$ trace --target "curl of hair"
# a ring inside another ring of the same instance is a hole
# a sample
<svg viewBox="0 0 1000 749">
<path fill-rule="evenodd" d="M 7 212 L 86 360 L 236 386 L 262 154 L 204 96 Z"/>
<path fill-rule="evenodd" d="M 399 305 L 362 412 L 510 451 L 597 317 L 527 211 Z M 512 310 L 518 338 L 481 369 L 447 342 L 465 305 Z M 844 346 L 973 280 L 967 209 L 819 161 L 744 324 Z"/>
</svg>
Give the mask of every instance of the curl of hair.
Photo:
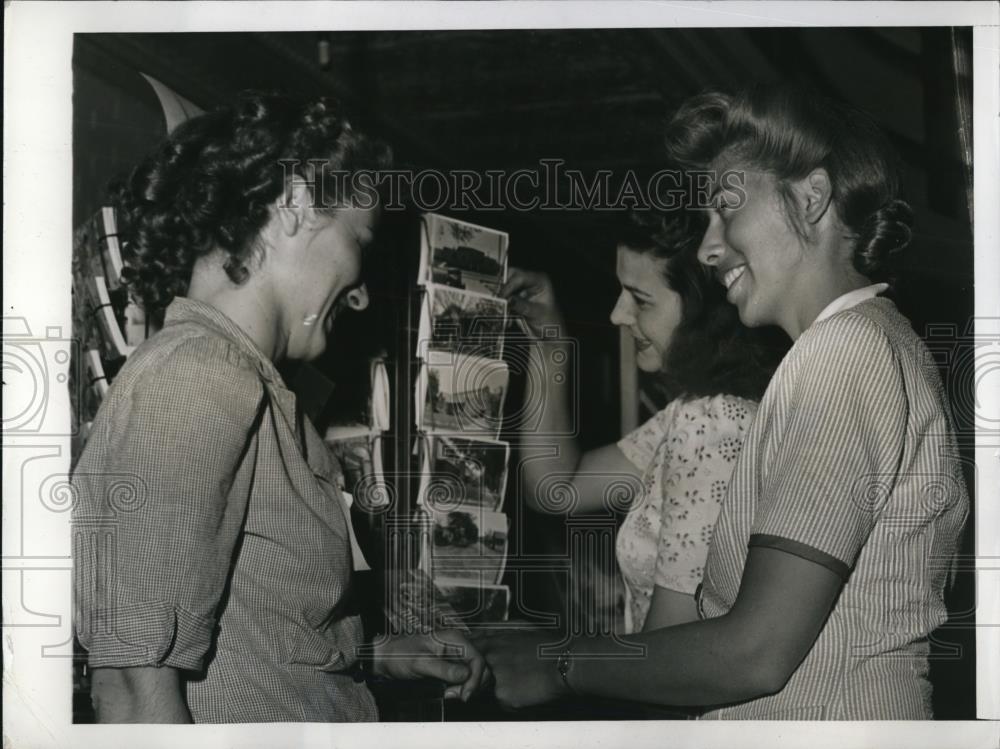
<svg viewBox="0 0 1000 749">
<path fill-rule="evenodd" d="M 125 265 L 123 279 L 133 297 L 155 316 L 176 296 L 186 294 L 196 259 L 219 249 L 227 253 L 225 270 L 236 284 L 249 278 L 248 264 L 260 232 L 268 220 L 270 205 L 281 196 L 294 176 L 305 179 L 315 204 L 325 213 L 333 213 L 358 194 L 355 181 L 343 178 L 363 169 L 377 170 L 388 166 L 392 158 L 388 147 L 353 130 L 337 104 L 329 99 L 299 100 L 282 94 L 246 92 L 233 104 L 184 122 L 125 179 L 111 185 L 111 201 L 117 211 Z"/>
<path fill-rule="evenodd" d="M 724 289 L 697 258 L 697 250 L 703 230 L 704 214 L 691 212 L 663 214 L 654 212 L 634 212 L 619 233 L 619 245 L 637 253 L 648 254 L 663 261 L 664 281 L 681 297 L 682 315 L 665 354 L 658 383 L 665 400 L 686 399 L 726 394 L 759 401 L 788 346 L 788 339 L 777 329 L 751 329 L 741 324 L 736 308 L 727 302 Z"/>
<path fill-rule="evenodd" d="M 909 205 L 901 200 L 893 200 L 872 212 L 861 226 L 856 239 L 856 245 L 853 257 L 855 268 L 863 275 L 872 278 L 880 278 L 886 275 L 886 269 L 891 269 L 898 254 L 908 246 L 912 236 L 913 212 Z"/>
<path fill-rule="evenodd" d="M 668 158 L 689 170 L 717 170 L 743 168 L 771 173 L 779 180 L 779 188 L 786 192 L 789 182 L 803 178 L 816 168 L 825 168 L 832 184 L 832 204 L 854 244 L 854 269 L 873 280 L 893 280 L 893 262 L 909 241 L 912 213 L 899 198 L 899 165 L 897 156 L 884 134 L 869 115 L 850 105 L 821 96 L 811 89 L 790 85 L 748 87 L 733 94 L 713 92 L 692 97 L 680 107 L 666 128 L 665 137 Z"/>
</svg>

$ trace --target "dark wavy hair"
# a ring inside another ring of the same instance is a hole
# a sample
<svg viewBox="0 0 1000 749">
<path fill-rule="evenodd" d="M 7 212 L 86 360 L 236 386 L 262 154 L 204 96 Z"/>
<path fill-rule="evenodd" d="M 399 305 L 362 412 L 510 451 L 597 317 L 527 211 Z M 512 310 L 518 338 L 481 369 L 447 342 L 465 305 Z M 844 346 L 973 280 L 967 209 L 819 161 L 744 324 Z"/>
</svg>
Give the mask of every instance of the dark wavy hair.
<svg viewBox="0 0 1000 749">
<path fill-rule="evenodd" d="M 668 158 L 687 169 L 746 168 L 768 172 L 777 178 L 787 206 L 791 205 L 788 182 L 803 178 L 819 166 L 828 172 L 833 190 L 832 201 L 837 214 L 854 243 L 853 266 L 861 274 L 874 281 L 895 281 L 897 257 L 911 239 L 913 216 L 910 206 L 899 198 L 900 185 L 898 156 L 872 117 L 851 105 L 821 96 L 813 90 L 789 84 L 747 87 L 734 94 L 711 92 L 692 97 L 681 106 L 668 125 L 665 136 Z M 794 211 L 787 211 L 797 229 Z"/>
<path fill-rule="evenodd" d="M 176 296 L 186 294 L 196 259 L 219 248 L 228 254 L 225 270 L 236 284 L 249 277 L 248 261 L 260 232 L 269 219 L 269 206 L 284 192 L 292 174 L 305 178 L 321 210 L 331 214 L 356 195 L 354 181 L 342 178 L 359 170 L 385 168 L 391 162 L 390 148 L 353 130 L 339 106 L 330 98 L 298 99 L 278 93 L 245 92 L 234 103 L 183 123 L 124 180 L 111 185 L 112 204 L 116 207 L 126 266 L 122 278 L 133 298 L 156 316 Z"/>
<path fill-rule="evenodd" d="M 662 260 L 665 280 L 669 287 L 681 296 L 682 316 L 665 353 L 658 384 L 666 401 L 727 394 L 759 401 L 788 346 L 788 339 L 781 331 L 773 328 L 748 328 L 740 322 L 736 308 L 727 302 L 723 286 L 716 281 L 708 268 L 699 262 L 697 252 L 705 227 L 704 215 L 694 212 L 661 213 L 647 211 L 630 213 L 622 222 L 618 234 L 618 246 Z"/>
</svg>

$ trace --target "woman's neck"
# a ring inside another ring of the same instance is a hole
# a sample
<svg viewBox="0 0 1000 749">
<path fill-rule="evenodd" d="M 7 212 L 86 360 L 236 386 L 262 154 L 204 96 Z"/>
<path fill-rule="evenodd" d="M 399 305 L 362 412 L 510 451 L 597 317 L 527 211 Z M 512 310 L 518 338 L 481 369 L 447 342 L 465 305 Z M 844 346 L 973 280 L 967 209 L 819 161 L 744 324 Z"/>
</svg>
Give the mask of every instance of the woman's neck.
<svg viewBox="0 0 1000 749">
<path fill-rule="evenodd" d="M 286 342 L 280 332 L 280 321 L 275 319 L 274 306 L 267 303 L 268 291 L 262 288 L 252 272 L 245 284 L 237 285 L 230 280 L 218 258 L 210 256 L 200 258 L 196 262 L 187 294 L 189 298 L 211 305 L 227 316 L 247 334 L 255 344 L 271 361 L 276 362 L 284 357 Z"/>
<path fill-rule="evenodd" d="M 803 292 L 792 317 L 783 327 L 792 340 L 796 340 L 816 319 L 829 304 L 844 294 L 871 284 L 869 279 L 851 268 L 846 269 L 842 267 L 837 268 L 831 267 L 816 273 L 811 283 L 807 285 L 808 291 Z"/>
</svg>

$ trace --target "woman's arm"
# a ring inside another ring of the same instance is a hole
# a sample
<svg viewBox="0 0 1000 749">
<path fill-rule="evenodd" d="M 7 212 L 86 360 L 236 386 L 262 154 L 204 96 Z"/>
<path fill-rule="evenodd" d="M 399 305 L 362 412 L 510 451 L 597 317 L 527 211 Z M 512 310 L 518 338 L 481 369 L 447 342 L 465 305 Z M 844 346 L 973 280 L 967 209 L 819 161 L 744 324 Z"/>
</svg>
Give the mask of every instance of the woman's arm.
<svg viewBox="0 0 1000 749">
<path fill-rule="evenodd" d="M 565 331 L 549 279 L 544 275 L 511 268 L 507 282 L 501 292 L 508 300 L 511 313 L 523 317 L 537 337 L 531 344 L 528 371 L 541 373 L 540 413 L 534 431 L 521 431 L 520 441 L 528 457 L 522 464 L 522 474 L 526 483 L 526 499 L 529 506 L 539 512 L 596 512 L 606 507 L 608 491 L 614 486 L 635 482 L 642 475 L 615 444 L 582 453 L 573 435 L 573 409 L 579 405 L 571 402 L 574 352 L 569 344 L 559 337 L 547 338 L 545 330 Z M 559 487 L 567 481 L 572 485 L 576 500 L 570 509 L 563 501 Z"/>
<path fill-rule="evenodd" d="M 842 578 L 824 566 L 773 548 L 751 547 L 740 590 L 733 608 L 725 616 L 618 638 L 575 638 L 567 680 L 574 693 L 666 705 L 717 705 L 753 699 L 780 691 L 813 645 L 842 587 Z M 517 707 L 541 703 L 569 693 L 551 658 L 538 658 L 538 647 L 559 642 L 556 633 L 509 634 L 489 633 L 478 643 L 495 675 L 497 697 L 503 703 Z M 636 655 L 627 651 L 625 645 L 644 646 L 645 654 Z"/>
<path fill-rule="evenodd" d="M 123 392 L 109 429 L 94 433 L 74 476 L 79 498 L 73 517 L 101 530 L 74 536 L 74 587 L 80 611 L 75 626 L 94 675 L 92 694 L 100 721 L 190 722 L 179 672 L 202 670 L 211 651 L 218 604 L 229 578 L 232 556 L 243 525 L 253 470 L 239 470 L 259 419 L 263 388 L 251 366 L 229 366 L 236 359 L 226 341 L 199 337 L 177 344 L 163 357 L 155 347 L 146 350 L 150 360 L 132 360 L 140 369 L 134 386 Z M 127 504 L 115 498 L 107 510 L 108 497 L 126 488 Z M 113 533 L 113 547 L 100 540 Z"/>
<path fill-rule="evenodd" d="M 92 682 L 91 695 L 98 723 L 191 723 L 192 719 L 184 697 L 183 684 L 178 670 L 170 667 L 137 667 L 133 668 L 97 668 L 92 671 Z"/>
<path fill-rule="evenodd" d="M 643 625 L 643 631 L 645 632 L 695 621 L 699 620 L 695 596 L 655 585 L 649 609 Z"/>
</svg>

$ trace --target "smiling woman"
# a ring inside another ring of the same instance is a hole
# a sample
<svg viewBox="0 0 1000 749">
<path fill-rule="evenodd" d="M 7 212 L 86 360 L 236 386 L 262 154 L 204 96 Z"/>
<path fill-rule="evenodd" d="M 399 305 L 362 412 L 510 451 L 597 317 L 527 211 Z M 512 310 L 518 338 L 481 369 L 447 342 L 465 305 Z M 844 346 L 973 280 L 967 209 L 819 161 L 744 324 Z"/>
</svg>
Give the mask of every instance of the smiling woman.
<svg viewBox="0 0 1000 749">
<path fill-rule="evenodd" d="M 667 128 L 670 158 L 692 170 L 738 170 L 745 175 L 745 202 L 715 206 L 696 252 L 749 326 L 780 325 L 795 342 L 769 384 L 736 461 L 708 552 L 695 617 L 621 639 L 575 638 L 555 667 L 536 658 L 538 635 L 497 636 L 483 643 L 502 700 L 527 705 L 571 692 L 666 704 L 711 706 L 706 719 L 908 720 L 932 718 L 929 652 L 934 629 L 947 620 L 945 594 L 953 577 L 956 549 L 969 508 L 948 402 L 930 352 L 887 296 L 892 261 L 908 243 L 912 213 L 899 197 L 893 153 L 871 119 L 862 112 L 808 90 L 773 86 L 696 97 L 684 103 Z M 626 646 L 645 648 L 645 658 L 628 657 Z M 688 458 L 679 477 L 699 467 L 699 460 Z M 733 454 L 720 443 L 719 455 Z"/>
<path fill-rule="evenodd" d="M 741 325 L 719 288 L 696 258 L 698 226 L 686 217 L 648 213 L 631 215 L 619 228 L 617 274 L 621 289 L 610 320 L 635 337 L 638 368 L 658 375 L 668 405 L 645 424 L 616 443 L 582 453 L 572 438 L 521 436 L 525 445 L 559 443 L 558 456 L 525 462 L 523 470 L 530 487 L 526 500 L 533 509 L 550 513 L 555 502 L 547 495 L 548 475 L 571 476 L 576 502 L 561 512 L 593 512 L 610 509 L 611 488 L 630 476 L 634 479 L 629 511 L 618 533 L 615 552 L 626 584 L 626 629 L 633 633 L 696 619 L 694 600 L 716 519 L 733 464 L 763 392 L 783 350 Z M 515 269 L 505 287 L 512 314 L 522 314 L 536 331 L 560 322 L 547 278 Z M 541 434 L 559 434 L 570 407 L 554 388 L 546 396 Z M 548 361 L 570 361 L 551 349 L 563 344 L 539 338 L 531 353 Z"/>
<path fill-rule="evenodd" d="M 375 720 L 375 701 L 356 673 L 362 626 L 348 604 L 353 566 L 350 516 L 336 480 L 337 465 L 274 365 L 284 359 L 312 359 L 324 351 L 336 315 L 345 308 L 361 310 L 369 303 L 361 274 L 363 248 L 371 241 L 378 213 L 352 204 L 350 193 L 337 192 L 336 172 L 383 168 L 390 161 L 388 148 L 355 132 L 330 100 L 301 101 L 278 95 L 247 94 L 235 104 L 182 125 L 115 190 L 130 291 L 151 313 L 166 307 L 164 327 L 132 353 L 107 393 L 72 479 L 78 495 L 73 521 L 92 532 L 74 534 L 76 628 L 93 670 L 92 693 L 99 722 L 218 722 Z M 431 676 L 451 683 L 452 696 L 468 696 L 484 676 L 483 661 L 457 632 L 386 640 L 373 649 L 375 674 L 404 678 Z M 124 482 L 136 495 L 130 512 L 108 512 L 106 502 Z M 440 659 L 445 641 L 463 645 L 461 658 Z"/>
</svg>

